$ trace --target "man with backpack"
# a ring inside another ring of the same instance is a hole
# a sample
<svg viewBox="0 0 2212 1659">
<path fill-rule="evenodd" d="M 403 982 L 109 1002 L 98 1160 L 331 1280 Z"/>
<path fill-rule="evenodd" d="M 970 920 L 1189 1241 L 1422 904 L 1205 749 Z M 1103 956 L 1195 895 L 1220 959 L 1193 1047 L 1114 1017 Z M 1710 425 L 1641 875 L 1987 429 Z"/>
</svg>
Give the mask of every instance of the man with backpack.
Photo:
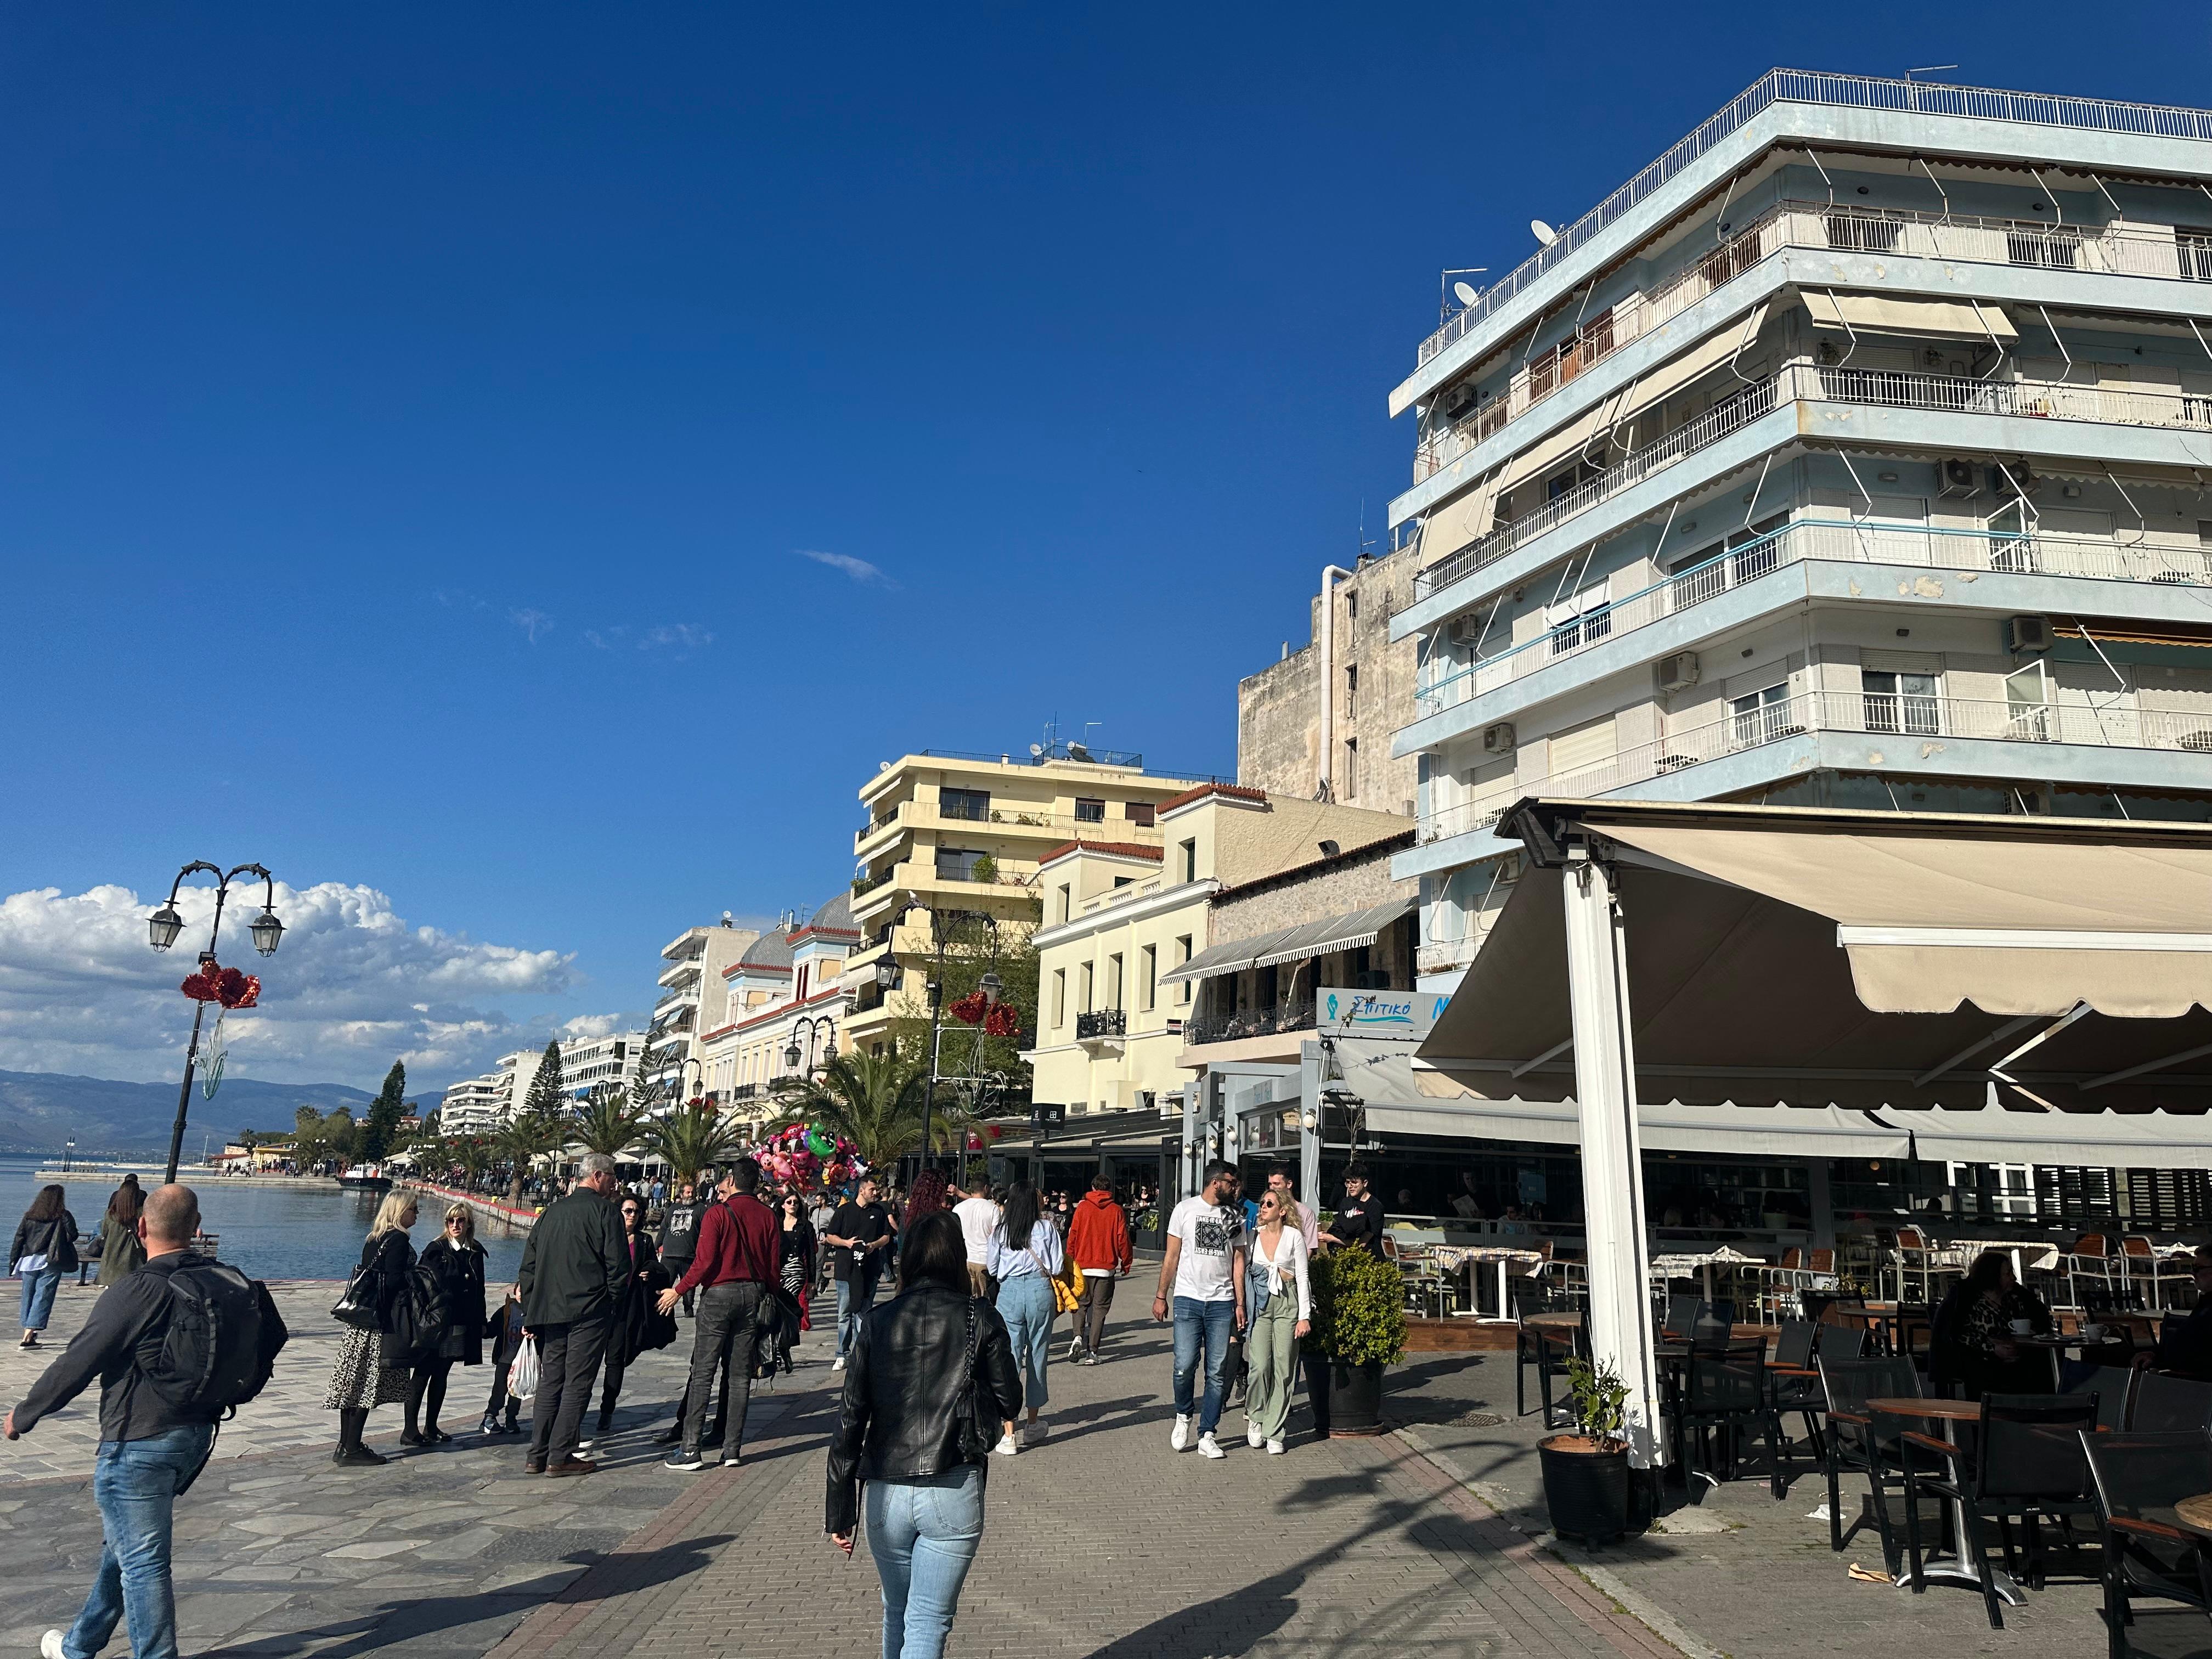
<svg viewBox="0 0 2212 1659">
<path fill-rule="evenodd" d="M 189 1249 L 200 1220 L 198 1200 L 191 1188 L 172 1183 L 148 1196 L 137 1223 L 147 1258 L 140 1270 L 111 1286 L 95 1304 L 80 1332 L 0 1425 L 11 1441 L 76 1397 L 97 1376 L 101 1385 L 99 1449 L 93 1487 L 103 1528 L 104 1548 L 90 1595 L 70 1631 L 47 1630 L 40 1643 L 41 1659 L 94 1659 L 124 1620 L 136 1659 L 175 1659 L 178 1653 L 171 1553 L 173 1501 L 191 1486 L 211 1454 L 218 1419 L 261 1391 L 286 1333 L 264 1285 Z"/>
</svg>

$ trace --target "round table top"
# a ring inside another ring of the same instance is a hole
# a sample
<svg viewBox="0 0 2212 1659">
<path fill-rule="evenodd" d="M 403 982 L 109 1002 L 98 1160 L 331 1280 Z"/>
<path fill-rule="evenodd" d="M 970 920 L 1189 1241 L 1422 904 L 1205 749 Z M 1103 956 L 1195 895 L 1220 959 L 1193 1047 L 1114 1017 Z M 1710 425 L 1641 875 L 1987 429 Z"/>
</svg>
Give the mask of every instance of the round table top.
<svg viewBox="0 0 2212 1659">
<path fill-rule="evenodd" d="M 2212 1493 L 2182 1498 L 2175 1504 L 2175 1513 L 2178 1522 L 2185 1528 L 2212 1536 Z"/>
<path fill-rule="evenodd" d="M 1938 1398 L 1885 1397 L 1869 1399 L 1866 1403 L 1869 1410 L 1890 1415 L 1953 1421 L 1978 1420 L 1982 1410 L 1978 1401 Z"/>
<path fill-rule="evenodd" d="M 1526 1315 L 1523 1322 L 1540 1328 L 1570 1330 L 1579 1328 L 1584 1316 L 1578 1312 L 1546 1312 Z"/>
</svg>

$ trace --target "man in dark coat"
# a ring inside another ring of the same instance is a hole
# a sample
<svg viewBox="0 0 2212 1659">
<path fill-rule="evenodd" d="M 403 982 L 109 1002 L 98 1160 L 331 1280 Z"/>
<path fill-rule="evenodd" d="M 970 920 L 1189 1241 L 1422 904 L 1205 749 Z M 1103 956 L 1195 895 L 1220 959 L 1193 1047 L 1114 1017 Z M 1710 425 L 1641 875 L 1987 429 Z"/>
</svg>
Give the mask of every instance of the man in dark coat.
<svg viewBox="0 0 2212 1659">
<path fill-rule="evenodd" d="M 538 1215 L 527 1242 L 517 1281 L 526 1333 L 539 1339 L 540 1378 L 532 1408 L 533 1436 L 525 1469 L 552 1475 L 588 1475 L 597 1464 L 576 1455 L 582 1447 L 581 1424 L 617 1310 L 623 1304 L 632 1270 L 630 1251 L 613 1195 L 617 1189 L 614 1161 L 604 1154 L 586 1155 L 575 1189 Z"/>
</svg>

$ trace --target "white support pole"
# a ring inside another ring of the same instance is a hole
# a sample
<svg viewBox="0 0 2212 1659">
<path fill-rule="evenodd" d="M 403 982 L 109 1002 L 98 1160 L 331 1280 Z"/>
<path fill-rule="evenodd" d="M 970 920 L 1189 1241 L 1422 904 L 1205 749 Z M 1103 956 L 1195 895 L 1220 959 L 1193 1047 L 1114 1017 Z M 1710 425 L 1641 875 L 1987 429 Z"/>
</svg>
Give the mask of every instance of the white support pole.
<svg viewBox="0 0 2212 1659">
<path fill-rule="evenodd" d="M 1649 1259 L 1624 938 L 1611 872 L 1579 846 L 1571 851 L 1562 882 L 1579 1115 L 1589 1292 L 1589 1328 L 1593 1357 L 1613 1365 L 1627 1388 L 1626 1415 L 1632 1468 L 1663 1467 L 1668 1453 L 1660 1413 L 1660 1379 L 1649 1293 Z"/>
</svg>

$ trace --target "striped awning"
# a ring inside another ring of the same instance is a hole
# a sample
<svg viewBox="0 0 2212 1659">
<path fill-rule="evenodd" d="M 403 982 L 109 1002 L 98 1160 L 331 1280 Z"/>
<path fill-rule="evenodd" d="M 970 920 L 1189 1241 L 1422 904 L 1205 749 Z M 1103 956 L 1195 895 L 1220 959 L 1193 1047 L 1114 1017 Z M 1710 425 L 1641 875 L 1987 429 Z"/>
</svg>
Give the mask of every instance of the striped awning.
<svg viewBox="0 0 2212 1659">
<path fill-rule="evenodd" d="M 1164 982 L 1180 982 L 1316 957 L 1372 944 L 1382 931 L 1417 907 L 1417 898 L 1406 897 L 1319 921 L 1305 923 L 1210 946 L 1161 977 Z"/>
</svg>

